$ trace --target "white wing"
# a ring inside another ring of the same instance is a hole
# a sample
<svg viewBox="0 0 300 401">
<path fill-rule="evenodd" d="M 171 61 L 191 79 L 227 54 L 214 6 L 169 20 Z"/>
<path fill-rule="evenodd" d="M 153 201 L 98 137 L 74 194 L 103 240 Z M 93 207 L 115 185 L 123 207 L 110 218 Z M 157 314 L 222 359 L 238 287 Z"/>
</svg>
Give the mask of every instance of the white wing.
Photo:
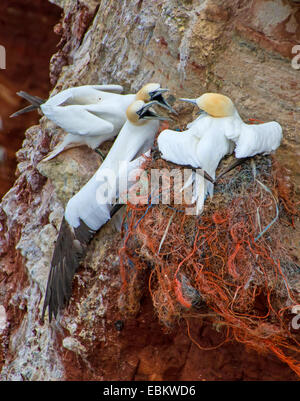
<svg viewBox="0 0 300 401">
<path fill-rule="evenodd" d="M 86 86 L 74 87 L 66 89 L 51 97 L 45 102 L 41 108 L 43 111 L 43 107 L 48 106 L 59 106 L 64 104 L 68 105 L 85 104 L 95 103 L 97 98 L 99 98 L 98 90 L 94 88 L 90 85 L 84 85 Z"/>
<path fill-rule="evenodd" d="M 49 98 L 43 105 L 42 110 L 44 106 L 77 105 L 95 104 L 101 100 L 101 91 L 106 92 L 106 93 L 110 92 L 114 95 L 123 92 L 123 87 L 119 85 L 84 85 L 84 86 L 68 88 Z"/>
<path fill-rule="evenodd" d="M 190 165 L 196 168 L 200 167 L 197 155 L 197 150 L 201 141 L 189 131 L 179 132 L 168 130 L 162 131 L 157 140 L 158 146 L 163 158 L 164 159 L 180 165 Z M 201 177 L 196 176 L 193 172 L 185 184 L 182 189 L 183 190 L 187 189 L 191 185 L 193 185 L 193 198 L 190 203 L 193 203 L 196 199 L 196 214 L 199 214 L 203 209 L 205 192 L 207 192 L 208 188 Z M 195 179 L 197 184 L 195 186 Z"/>
<path fill-rule="evenodd" d="M 52 121 L 65 130 L 65 131 L 74 135 L 81 135 L 96 136 L 112 134 L 114 130 L 114 125 L 110 122 L 100 118 L 100 115 L 98 116 L 89 111 L 86 107 L 77 105 L 71 106 L 59 107 L 44 107 L 43 111 L 46 116 Z"/>
<path fill-rule="evenodd" d="M 282 129 L 280 125 L 276 122 L 271 122 L 257 125 L 243 124 L 240 127 L 240 133 L 238 137 L 233 141 L 236 143 L 235 154 L 237 158 L 251 157 L 257 154 L 264 153 L 269 153 L 277 149 L 280 145 L 282 138 Z"/>
<path fill-rule="evenodd" d="M 157 141 L 159 150 L 162 154 L 162 158 L 168 161 L 181 165 L 191 165 L 196 168 L 199 167 L 195 151 L 199 143 L 199 139 L 188 131 L 179 132 L 170 130 L 164 130 L 159 134 Z"/>
<path fill-rule="evenodd" d="M 162 131 L 157 140 L 159 149 L 164 159 L 180 165 L 190 165 L 196 168 L 202 168 L 213 178 L 215 178 L 215 173 L 221 159 L 227 154 L 232 152 L 231 142 L 226 138 L 219 126 L 213 123 L 211 125 L 212 119 L 205 123 L 205 129 L 201 136 L 195 135 L 195 129 L 200 133 L 200 125 L 196 126 L 195 124 L 188 130 L 183 132 L 179 132 L 168 130 Z M 196 177 L 198 182 L 194 188 L 194 200 L 197 200 L 197 214 L 202 211 L 205 198 L 207 194 L 213 195 L 213 184 L 207 181 L 193 175 L 190 179 L 190 183 L 194 183 Z M 185 187 L 188 187 L 188 182 Z"/>
<path fill-rule="evenodd" d="M 221 159 L 227 154 L 232 151 L 231 142 L 227 139 L 218 126 L 212 125 L 207 126 L 201 136 L 195 135 L 195 129 L 199 132 L 201 131 L 199 125 L 197 128 L 194 124 L 189 130 L 181 132 L 166 130 L 162 131 L 157 140 L 158 146 L 164 159 L 180 165 L 190 165 L 196 168 L 202 168 L 214 178 L 215 172 Z"/>
<path fill-rule="evenodd" d="M 118 94 L 122 93 L 124 89 L 123 86 L 119 85 L 92 85 L 92 87 L 98 90 L 103 91 L 115 93 L 119 93 Z"/>
<path fill-rule="evenodd" d="M 195 120 L 187 124 L 187 127 L 188 129 L 194 126 L 194 125 L 198 125 L 198 123 L 203 121 L 202 119 L 208 116 L 207 113 L 203 112 L 195 119 Z"/>
</svg>

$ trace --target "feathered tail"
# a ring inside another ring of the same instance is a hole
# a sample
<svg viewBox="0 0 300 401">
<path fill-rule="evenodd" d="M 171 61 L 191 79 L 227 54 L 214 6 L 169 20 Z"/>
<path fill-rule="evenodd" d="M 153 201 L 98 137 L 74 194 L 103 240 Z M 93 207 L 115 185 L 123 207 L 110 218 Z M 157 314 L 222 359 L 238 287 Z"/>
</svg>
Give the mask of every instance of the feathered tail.
<svg viewBox="0 0 300 401">
<path fill-rule="evenodd" d="M 18 93 L 16 94 L 25 99 L 32 104 L 14 113 L 10 116 L 12 118 L 31 111 L 34 110 L 38 109 L 40 106 L 42 104 L 46 101 L 36 96 L 31 95 L 23 91 L 17 92 Z"/>
</svg>

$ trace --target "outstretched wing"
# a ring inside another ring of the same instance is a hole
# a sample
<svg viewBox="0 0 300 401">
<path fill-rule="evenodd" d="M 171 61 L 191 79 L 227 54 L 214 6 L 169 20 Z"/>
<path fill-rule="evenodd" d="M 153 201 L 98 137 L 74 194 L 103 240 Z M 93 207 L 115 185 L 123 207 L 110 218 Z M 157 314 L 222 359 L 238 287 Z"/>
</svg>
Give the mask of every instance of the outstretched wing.
<svg viewBox="0 0 300 401">
<path fill-rule="evenodd" d="M 42 320 L 44 320 L 45 313 L 48 306 L 49 321 L 51 322 L 52 318 L 52 314 L 56 318 L 58 311 L 64 307 L 68 302 L 71 296 L 72 290 L 72 282 L 74 275 L 78 268 L 80 261 L 84 256 L 87 245 L 93 236 L 95 232 L 88 227 L 83 221 L 80 221 L 80 225 L 74 229 L 69 225 L 67 221 L 63 218 L 53 255 L 48 280 L 42 314 Z"/>
<path fill-rule="evenodd" d="M 159 134 L 157 141 L 159 150 L 162 154 L 162 158 L 173 163 L 181 165 L 190 165 L 196 168 L 199 167 L 196 151 L 199 143 L 199 139 L 194 135 L 187 131 L 180 132 L 169 130 L 164 130 Z"/>
<path fill-rule="evenodd" d="M 235 150 L 235 154 L 237 158 L 244 158 L 253 156 L 257 154 L 264 153 L 269 153 L 277 149 L 280 145 L 282 138 L 282 130 L 281 125 L 274 121 L 262 124 L 255 125 L 242 124 L 240 127 L 240 131 L 238 136 L 233 139 L 236 145 Z"/>
<path fill-rule="evenodd" d="M 232 151 L 231 144 L 229 140 L 224 136 L 220 130 L 212 126 L 207 128 L 204 134 L 198 136 L 198 132 L 201 134 L 200 127 L 193 125 L 188 131 L 179 132 L 168 130 L 162 131 L 158 138 L 157 143 L 163 159 L 167 160 L 182 166 L 197 168 L 203 168 L 205 181 L 202 176 L 198 174 L 192 174 L 189 180 L 184 184 L 183 190 L 193 184 L 193 193 L 192 204 L 196 199 L 196 214 L 202 213 L 206 194 L 213 195 L 213 184 L 216 170 L 220 161 L 224 156 Z"/>
<path fill-rule="evenodd" d="M 162 158 L 182 166 L 186 166 L 196 168 L 200 167 L 197 154 L 197 150 L 199 143 L 199 139 L 187 132 L 183 132 L 179 133 L 171 130 L 164 130 L 159 136 L 157 141 L 159 149 L 162 155 Z M 204 182 L 203 178 L 193 171 L 181 190 L 185 190 L 192 185 L 192 189 L 193 195 L 191 201 L 193 204 L 196 200 L 196 208 L 195 213 L 198 214 L 202 212 L 206 193 L 213 184 Z"/>
<path fill-rule="evenodd" d="M 62 309 L 70 299 L 72 290 L 72 280 L 81 260 L 85 254 L 86 247 L 94 235 L 100 228 L 104 224 L 110 219 L 110 204 L 100 204 L 97 194 L 101 183 L 97 181 L 97 175 L 95 174 L 82 188 L 79 192 L 70 199 L 66 207 L 65 213 L 56 243 L 52 259 L 43 309 L 42 318 L 43 320 L 47 306 L 49 310 L 49 320 L 51 321 L 53 314 L 55 318 L 59 309 Z"/>
</svg>

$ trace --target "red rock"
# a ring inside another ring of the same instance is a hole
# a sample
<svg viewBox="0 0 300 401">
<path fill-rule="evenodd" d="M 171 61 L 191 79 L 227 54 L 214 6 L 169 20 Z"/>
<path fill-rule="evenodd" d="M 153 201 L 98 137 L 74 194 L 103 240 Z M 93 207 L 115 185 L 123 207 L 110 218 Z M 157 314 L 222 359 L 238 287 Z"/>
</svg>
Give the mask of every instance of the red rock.
<svg viewBox="0 0 300 401">
<path fill-rule="evenodd" d="M 15 178 L 14 173 L 16 166 L 15 152 L 20 148 L 24 137 L 24 130 L 37 122 L 40 117 L 36 112 L 28 113 L 13 119 L 8 118 L 10 114 L 25 106 L 27 102 L 16 95 L 16 91 L 23 90 L 41 97 L 47 98 L 50 90 L 49 73 L 49 60 L 55 49 L 58 38 L 53 32 L 53 25 L 60 19 L 61 9 L 43 0 L 37 0 L 33 2 L 26 0 L 13 1 L 3 0 L 0 5 L 0 44 L 6 48 L 6 69 L 0 71 L 0 106 L 3 128 L 0 132 L 0 145 L 5 148 L 6 158 L 2 163 L 0 159 L 0 198 L 4 195 L 12 185 Z"/>
</svg>

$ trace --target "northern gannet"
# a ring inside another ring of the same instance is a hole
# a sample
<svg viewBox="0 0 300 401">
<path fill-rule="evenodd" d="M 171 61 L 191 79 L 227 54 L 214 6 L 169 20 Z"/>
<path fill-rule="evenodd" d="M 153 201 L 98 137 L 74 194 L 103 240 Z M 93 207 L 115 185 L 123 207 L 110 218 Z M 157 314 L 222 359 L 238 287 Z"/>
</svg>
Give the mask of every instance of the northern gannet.
<svg viewBox="0 0 300 401">
<path fill-rule="evenodd" d="M 231 99 L 224 95 L 213 93 L 206 93 L 196 99 L 179 99 L 197 105 L 199 109 L 203 111 L 197 119 L 187 125 L 188 129 L 180 133 L 172 130 L 165 130 L 161 132 L 157 140 L 159 149 L 164 159 L 182 165 L 190 165 L 195 168 L 201 168 L 207 172 L 212 178 L 215 178 L 215 173 L 220 161 L 226 154 L 230 154 L 235 149 L 235 156 L 238 158 L 245 158 L 253 156 L 259 153 L 269 153 L 275 150 L 280 144 L 282 137 L 282 127 L 275 121 L 263 124 L 255 125 L 250 125 L 243 122 Z M 197 214 L 202 211 L 204 203 L 204 198 L 207 193 L 213 196 L 213 185 L 205 180 L 204 187 L 195 188 L 197 203 Z M 191 179 L 185 186 L 192 184 L 193 175 Z"/>
<path fill-rule="evenodd" d="M 22 91 L 17 94 L 29 101 L 32 104 L 10 116 L 14 117 L 26 112 L 39 108 L 46 117 L 62 128 L 68 133 L 62 142 L 55 147 L 42 161 L 47 161 L 58 155 L 59 153 L 68 148 L 86 145 L 93 149 L 97 148 L 105 141 L 114 138 L 119 132 L 126 120 L 126 110 L 131 103 L 135 100 L 142 100 L 146 102 L 155 100 L 163 107 L 173 111 L 172 107 L 167 103 L 163 96 L 167 89 L 162 89 L 158 83 L 149 83 L 141 88 L 136 94 L 132 94 L 122 95 L 123 87 L 119 85 L 88 85 L 70 88 L 63 91 L 51 97 L 46 101 Z"/>
<path fill-rule="evenodd" d="M 137 100 L 126 109 L 127 120 L 104 161 L 95 174 L 79 192 L 68 201 L 53 254 L 42 313 L 42 321 L 48 306 L 50 322 L 53 316 L 56 317 L 58 310 L 63 308 L 71 296 L 72 279 L 78 267 L 80 260 L 84 255 L 86 247 L 93 236 L 111 217 L 110 213 L 115 197 L 113 193 L 105 197 L 102 203 L 100 199 L 108 187 L 116 188 L 117 180 L 121 173 L 120 168 L 120 162 L 125 163 L 126 167 L 131 170 L 141 164 L 141 159 L 136 159 L 153 146 L 154 139 L 159 127 L 159 120 L 167 119 L 156 114 L 150 107 L 158 102 L 156 101 L 145 103 L 141 100 Z M 108 172 L 114 176 L 113 181 L 103 185 Z"/>
</svg>

